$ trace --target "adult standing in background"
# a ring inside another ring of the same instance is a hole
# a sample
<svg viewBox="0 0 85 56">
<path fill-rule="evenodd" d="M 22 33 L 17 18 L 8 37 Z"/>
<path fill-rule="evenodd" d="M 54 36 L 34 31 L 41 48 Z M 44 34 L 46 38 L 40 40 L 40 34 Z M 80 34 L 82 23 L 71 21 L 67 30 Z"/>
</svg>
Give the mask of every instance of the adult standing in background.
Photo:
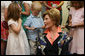
<svg viewBox="0 0 85 56">
<path fill-rule="evenodd" d="M 8 37 L 8 29 L 6 20 L 7 18 L 7 9 L 9 5 L 11 2 L 12 1 L 1 1 L 1 55 L 4 55 L 5 53 L 6 48 L 6 44 Z"/>
<path fill-rule="evenodd" d="M 30 14 L 31 1 L 21 1 L 21 6 L 22 10 L 21 13 L 22 25 L 22 27 L 27 18 Z M 26 33 L 26 29 L 23 27 L 25 31 Z"/>
<path fill-rule="evenodd" d="M 62 23 L 62 8 L 61 8 L 64 3 L 64 1 L 45 1 L 44 3 L 47 8 L 47 10 L 53 8 L 58 8 L 56 9 L 60 10 L 60 16 L 61 14 L 60 19 L 60 26 Z"/>
<path fill-rule="evenodd" d="M 46 1 L 39 1 L 42 5 L 41 16 L 43 16 L 43 14 L 46 10 L 46 7 L 44 3 Z"/>
<path fill-rule="evenodd" d="M 30 1 L 22 1 L 21 7 L 22 9 L 21 16 L 23 29 L 24 29 L 26 34 L 27 36 L 28 37 L 27 32 L 27 30 L 28 29 L 24 28 L 24 24 L 27 19 L 27 16 L 28 18 L 31 12 L 31 6 L 32 2 Z M 27 38 L 27 39 L 28 39 L 28 38 Z"/>
</svg>

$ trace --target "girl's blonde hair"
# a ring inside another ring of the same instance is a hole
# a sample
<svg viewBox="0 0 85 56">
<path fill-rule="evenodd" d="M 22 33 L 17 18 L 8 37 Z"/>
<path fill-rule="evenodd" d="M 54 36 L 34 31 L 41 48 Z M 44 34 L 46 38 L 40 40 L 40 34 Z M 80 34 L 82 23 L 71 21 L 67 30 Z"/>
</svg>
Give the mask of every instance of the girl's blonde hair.
<svg viewBox="0 0 85 56">
<path fill-rule="evenodd" d="M 39 1 L 35 1 L 33 2 L 32 3 L 32 8 L 31 6 L 32 10 L 41 10 L 42 8 L 42 6 L 40 2 Z"/>
<path fill-rule="evenodd" d="M 49 16 L 51 20 L 55 23 L 56 26 L 59 26 L 60 22 L 60 11 L 58 9 L 54 8 L 53 8 L 49 10 L 47 10 L 43 15 L 43 19 L 47 14 Z"/>
<path fill-rule="evenodd" d="M 7 15 L 7 21 L 11 19 L 14 19 L 12 20 L 17 21 L 20 17 L 20 11 L 19 7 L 17 3 L 11 3 L 8 8 Z"/>
</svg>

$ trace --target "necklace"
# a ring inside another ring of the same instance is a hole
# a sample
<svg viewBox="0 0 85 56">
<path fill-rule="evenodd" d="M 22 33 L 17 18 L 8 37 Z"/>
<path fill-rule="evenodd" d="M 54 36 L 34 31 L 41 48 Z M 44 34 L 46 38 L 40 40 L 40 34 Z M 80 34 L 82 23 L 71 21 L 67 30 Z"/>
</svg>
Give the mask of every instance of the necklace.
<svg viewBox="0 0 85 56">
<path fill-rule="evenodd" d="M 51 37 L 50 38 L 52 42 L 54 41 L 54 37 L 55 37 L 58 30 L 56 29 L 52 31 L 50 31 L 50 35 Z"/>
<path fill-rule="evenodd" d="M 50 38 L 53 43 L 54 40 L 54 35 L 55 37 L 56 33 L 51 33 L 51 38 Z"/>
</svg>

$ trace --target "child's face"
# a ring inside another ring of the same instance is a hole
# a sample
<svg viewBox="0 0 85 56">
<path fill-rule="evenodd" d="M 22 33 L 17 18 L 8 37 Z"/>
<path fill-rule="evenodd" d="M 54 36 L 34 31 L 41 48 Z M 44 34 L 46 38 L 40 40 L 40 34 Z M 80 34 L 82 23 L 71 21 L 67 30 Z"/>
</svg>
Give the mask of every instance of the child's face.
<svg viewBox="0 0 85 56">
<path fill-rule="evenodd" d="M 41 10 L 32 10 L 32 14 L 35 16 L 39 16 L 38 15 Z"/>
</svg>

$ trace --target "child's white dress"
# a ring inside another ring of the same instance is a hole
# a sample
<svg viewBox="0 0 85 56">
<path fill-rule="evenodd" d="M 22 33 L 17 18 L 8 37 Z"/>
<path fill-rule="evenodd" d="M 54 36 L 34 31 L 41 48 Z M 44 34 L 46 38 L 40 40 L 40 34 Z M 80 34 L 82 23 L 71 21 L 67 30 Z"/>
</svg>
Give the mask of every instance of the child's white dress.
<svg viewBox="0 0 85 56">
<path fill-rule="evenodd" d="M 70 48 L 71 48 L 70 51 L 71 53 L 84 54 L 84 27 L 79 27 L 77 28 L 73 28 L 73 33 L 72 31 L 73 36 L 73 40 L 72 40 Z M 73 7 L 71 7 L 70 12 L 70 13 L 72 16 L 72 25 L 78 24 L 82 22 L 84 22 L 84 8 L 81 8 L 77 10 Z"/>
<path fill-rule="evenodd" d="M 9 34 L 8 38 L 6 51 L 6 55 L 30 55 L 30 50 L 27 38 L 25 33 L 22 27 L 21 28 L 20 33 L 17 35 L 9 26 Z M 11 19 L 8 21 L 8 26 L 12 24 L 16 24 L 14 25 L 18 26 L 18 23 Z"/>
</svg>

